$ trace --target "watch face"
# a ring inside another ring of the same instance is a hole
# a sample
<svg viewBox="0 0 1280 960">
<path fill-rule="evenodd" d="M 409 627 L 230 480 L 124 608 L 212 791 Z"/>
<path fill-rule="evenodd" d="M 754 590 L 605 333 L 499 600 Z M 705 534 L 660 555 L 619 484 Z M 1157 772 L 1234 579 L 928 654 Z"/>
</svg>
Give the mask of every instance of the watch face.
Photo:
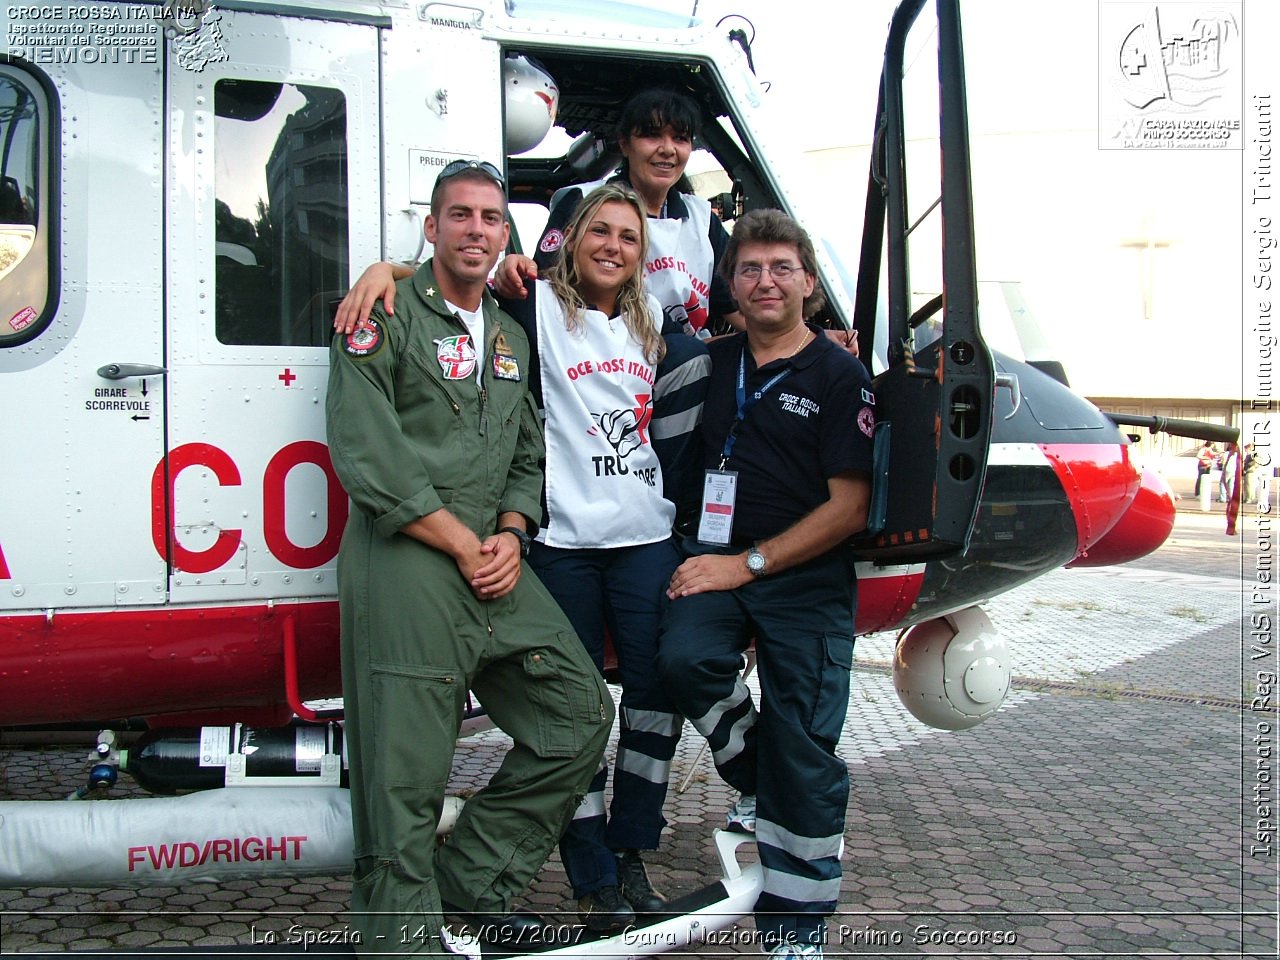
<svg viewBox="0 0 1280 960">
<path fill-rule="evenodd" d="M 762 554 L 755 552 L 750 552 L 747 558 L 747 565 L 749 570 L 754 573 L 761 573 L 765 569 L 766 561 Z"/>
</svg>

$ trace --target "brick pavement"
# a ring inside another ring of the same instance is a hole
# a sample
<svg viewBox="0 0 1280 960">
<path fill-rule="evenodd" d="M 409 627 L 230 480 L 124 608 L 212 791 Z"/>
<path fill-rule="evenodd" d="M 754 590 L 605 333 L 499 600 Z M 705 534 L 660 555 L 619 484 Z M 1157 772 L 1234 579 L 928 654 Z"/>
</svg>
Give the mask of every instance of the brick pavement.
<svg viewBox="0 0 1280 960">
<path fill-rule="evenodd" d="M 1276 859 L 1251 856 L 1239 819 L 1254 812 L 1247 789 L 1259 756 L 1243 735 L 1254 724 L 1277 718 L 1249 710 L 1241 582 L 1256 549 L 1256 517 L 1243 540 L 1229 541 L 1217 527 L 1222 516 L 1180 513 L 1172 542 L 1146 561 L 1123 568 L 1057 572 L 985 605 L 1014 650 L 1016 687 L 999 715 L 969 732 L 943 733 L 916 722 L 898 703 L 889 673 L 893 636 L 860 638 L 849 718 L 841 748 L 853 778 L 840 913 L 832 921 L 829 956 L 1276 956 Z M 350 883 L 340 877 L 106 890 L 0 889 L 0 952 L 200 946 L 242 947 L 274 930 L 283 938 L 292 925 L 341 931 Z M 732 798 L 705 756 L 697 761 L 689 789 L 668 802 L 670 828 L 650 873 L 670 896 L 702 887 L 713 871 L 708 836 Z M 0 757 L 0 798 L 58 798 L 80 782 L 84 749 L 9 749 Z M 504 740 L 493 732 L 461 746 L 456 768 L 459 781 L 478 782 L 494 768 Z M 566 905 L 563 873 L 553 857 L 522 901 L 548 914 Z M 752 951 L 748 920 L 736 945 L 699 948 L 698 957 Z M 695 765 L 696 736 L 688 732 L 674 766 L 677 779 Z"/>
</svg>

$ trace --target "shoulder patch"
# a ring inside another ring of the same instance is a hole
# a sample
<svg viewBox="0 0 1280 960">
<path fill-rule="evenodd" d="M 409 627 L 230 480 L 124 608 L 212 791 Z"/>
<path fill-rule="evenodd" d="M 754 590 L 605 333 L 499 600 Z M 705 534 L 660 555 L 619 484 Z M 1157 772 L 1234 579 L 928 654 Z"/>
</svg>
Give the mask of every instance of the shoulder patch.
<svg viewBox="0 0 1280 960">
<path fill-rule="evenodd" d="M 869 438 L 874 435 L 875 419 L 873 411 L 868 407 L 863 407 L 859 412 L 857 416 L 857 423 L 860 430 Z"/>
<path fill-rule="evenodd" d="M 357 358 L 368 358 L 377 352 L 384 342 L 385 336 L 378 322 L 372 318 L 358 322 L 354 330 L 346 336 L 344 348 L 348 355 Z"/>
<path fill-rule="evenodd" d="M 546 233 L 539 245 L 539 251 L 543 253 L 552 253 L 558 250 L 562 246 L 564 238 L 563 232 L 557 228 L 553 228 Z"/>
<path fill-rule="evenodd" d="M 866 388 L 861 388 L 861 398 L 864 403 L 873 406 L 876 404 L 874 393 Z"/>
</svg>

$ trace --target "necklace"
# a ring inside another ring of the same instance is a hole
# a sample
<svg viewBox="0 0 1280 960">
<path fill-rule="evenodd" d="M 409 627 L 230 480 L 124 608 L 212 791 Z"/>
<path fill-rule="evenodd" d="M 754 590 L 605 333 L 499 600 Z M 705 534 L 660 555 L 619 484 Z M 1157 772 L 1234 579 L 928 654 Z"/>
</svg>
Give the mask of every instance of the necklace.
<svg viewBox="0 0 1280 960">
<path fill-rule="evenodd" d="M 788 356 L 788 360 L 796 355 L 807 340 L 809 333 L 807 326 L 802 323 L 801 326 L 801 338 L 793 350 Z"/>
</svg>

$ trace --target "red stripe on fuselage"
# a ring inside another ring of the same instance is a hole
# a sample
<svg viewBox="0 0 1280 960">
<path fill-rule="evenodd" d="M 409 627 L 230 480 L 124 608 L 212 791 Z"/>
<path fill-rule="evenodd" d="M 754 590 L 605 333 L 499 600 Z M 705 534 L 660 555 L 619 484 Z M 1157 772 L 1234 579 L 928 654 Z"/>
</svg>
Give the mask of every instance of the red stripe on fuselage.
<svg viewBox="0 0 1280 960">
<path fill-rule="evenodd" d="M 283 620 L 292 615 L 299 639 L 299 685 L 303 699 L 338 696 L 340 688 L 338 603 L 331 600 L 233 606 L 140 609 L 24 615 L 0 617 L 0 725 L 22 725 L 165 715 L 207 710 L 273 707 L 285 704 L 283 661 Z"/>
</svg>

